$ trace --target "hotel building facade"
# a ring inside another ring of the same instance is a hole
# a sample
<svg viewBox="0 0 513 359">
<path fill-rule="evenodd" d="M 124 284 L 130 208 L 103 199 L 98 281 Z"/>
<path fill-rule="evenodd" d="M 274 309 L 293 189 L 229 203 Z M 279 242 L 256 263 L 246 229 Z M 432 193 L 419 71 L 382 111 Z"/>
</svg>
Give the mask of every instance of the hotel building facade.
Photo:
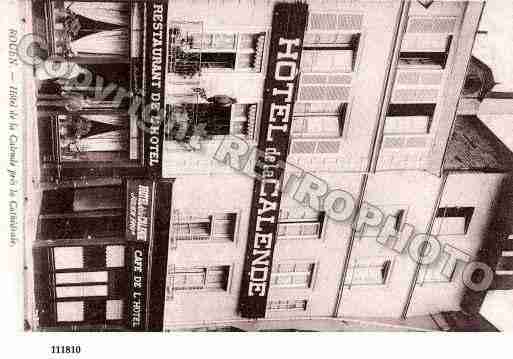
<svg viewBox="0 0 513 359">
<path fill-rule="evenodd" d="M 300 322 L 305 329 L 337 329 L 330 324 L 349 320 L 409 330 L 452 330 L 490 327 L 479 314 L 480 296 L 464 285 L 464 277 L 479 283 L 485 280 L 482 269 L 468 272 L 464 262 L 483 261 L 493 269 L 492 289 L 510 289 L 511 262 L 498 254 L 507 246 L 510 218 L 496 214 L 511 204 L 509 164 L 513 163 L 511 152 L 474 116 L 457 112 L 462 93 L 470 93 L 467 68 L 484 3 L 436 1 L 427 7 L 420 1 L 333 1 L 168 0 L 164 41 L 165 75 L 156 89 L 153 85 L 153 11 L 147 2 L 128 1 L 131 10 L 140 8 L 139 20 L 130 19 L 132 37 L 140 33 L 132 25 L 141 20 L 141 58 L 125 58 L 135 90 L 130 94 L 142 93 L 150 103 L 154 90 L 164 99 L 155 106 L 165 109 L 165 119 L 154 132 L 136 129 L 137 119 L 146 115 L 130 113 L 128 147 L 104 148 L 108 156 L 127 148 L 126 159 L 120 167 L 107 160 L 63 161 L 62 150 L 53 140 L 47 142 L 60 157 L 44 157 L 43 196 L 38 224 L 42 229 L 48 213 L 62 221 L 62 210 L 74 217 L 95 211 L 119 212 L 113 244 L 84 230 L 74 236 L 42 230 L 33 252 L 41 286 L 36 291 L 40 327 L 88 328 L 84 307 L 106 315 L 92 323 L 103 329 L 162 330 L 233 327 L 245 330 L 289 328 Z M 370 208 L 377 208 L 391 219 L 390 234 L 399 237 L 411 229 L 415 233 L 437 236 L 442 256 L 432 265 L 417 263 L 408 249 L 400 252 L 377 240 L 379 229 L 360 225 Z M 343 221 L 336 218 L 340 200 L 327 203 L 328 191 L 344 191 L 345 204 L 355 209 Z M 55 115 L 53 132 L 39 123 L 39 139 L 65 137 L 68 132 L 59 129 L 62 114 Z M 156 168 L 151 165 L 151 135 L 158 131 Z M 88 275 L 66 274 L 86 267 L 95 256 L 107 259 L 85 271 Z M 97 246 L 102 240 L 107 246 L 94 255 L 84 245 Z M 123 279 L 112 279 L 111 268 L 122 268 Z M 64 252 L 74 263 L 58 260 L 58 251 Z M 448 261 L 457 250 L 465 261 Z M 70 203 L 62 208 L 65 191 Z M 130 40 L 132 55 L 138 42 Z M 108 212 L 96 213 L 103 222 Z M 104 322 L 111 314 L 118 322 Z M 54 197 L 57 209 L 48 209 Z M 115 7 L 121 2 L 100 3 Z M 91 155 L 85 146 L 79 153 Z M 61 224 L 49 226 L 60 231 Z"/>
</svg>

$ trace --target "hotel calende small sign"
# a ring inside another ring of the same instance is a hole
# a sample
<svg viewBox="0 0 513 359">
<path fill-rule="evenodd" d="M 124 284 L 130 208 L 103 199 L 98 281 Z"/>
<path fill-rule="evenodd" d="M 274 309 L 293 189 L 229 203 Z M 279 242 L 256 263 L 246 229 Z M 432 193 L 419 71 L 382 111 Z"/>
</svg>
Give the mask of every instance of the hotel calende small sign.
<svg viewBox="0 0 513 359">
<path fill-rule="evenodd" d="M 248 237 L 239 304 L 240 313 L 243 317 L 252 318 L 264 317 L 269 289 L 273 254 L 277 230 L 280 205 L 283 168 L 280 164 L 285 162 L 287 158 L 294 101 L 297 93 L 298 77 L 302 45 L 308 14 L 308 6 L 303 3 L 278 3 L 274 8 L 267 74 L 266 75 L 261 124 L 258 145 L 260 154 L 255 171 L 261 177 L 255 180 Z"/>
</svg>

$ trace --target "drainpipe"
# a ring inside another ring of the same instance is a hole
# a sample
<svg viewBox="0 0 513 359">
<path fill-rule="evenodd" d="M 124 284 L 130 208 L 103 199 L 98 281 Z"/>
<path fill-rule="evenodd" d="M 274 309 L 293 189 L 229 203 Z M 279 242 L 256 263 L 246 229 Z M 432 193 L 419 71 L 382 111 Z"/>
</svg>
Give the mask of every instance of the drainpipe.
<svg viewBox="0 0 513 359">
<path fill-rule="evenodd" d="M 429 237 L 431 234 L 437 211 L 438 211 L 443 194 L 444 193 L 447 180 L 449 174 L 445 173 L 442 174 L 441 183 L 437 195 L 435 204 L 430 220 L 426 229 L 426 233 Z M 406 302 L 401 315 L 401 319 L 405 320 L 411 303 L 418 278 L 422 265 L 421 263 L 417 263 L 413 277 L 410 283 L 409 289 L 407 297 Z M 428 243 L 424 242 L 420 250 L 420 258 L 423 258 L 427 248 L 428 248 Z"/>
<path fill-rule="evenodd" d="M 402 0 L 397 22 L 395 26 L 393 43 L 392 47 L 393 53 L 387 65 L 385 81 L 380 106 L 381 110 L 378 115 L 378 123 L 374 132 L 369 155 L 369 160 L 361 182 L 359 195 L 355 210 L 355 215 L 346 254 L 344 260 L 341 277 L 339 283 L 333 313 L 333 317 L 337 317 L 340 310 L 345 280 L 346 279 L 356 234 L 356 222 L 358 218 L 358 214 L 362 206 L 368 181 L 369 173 L 374 173 L 376 166 L 382 139 L 382 135 L 388 104 L 390 100 L 398 61 L 400 53 L 400 49 L 403 35 L 407 25 L 407 16 L 410 6 L 409 1 Z"/>
</svg>

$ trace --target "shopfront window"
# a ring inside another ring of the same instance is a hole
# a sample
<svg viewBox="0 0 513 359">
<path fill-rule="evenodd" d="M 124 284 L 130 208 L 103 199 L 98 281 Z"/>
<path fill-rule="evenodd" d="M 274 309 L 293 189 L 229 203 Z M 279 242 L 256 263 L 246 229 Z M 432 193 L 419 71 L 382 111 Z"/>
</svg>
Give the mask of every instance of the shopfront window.
<svg viewBox="0 0 513 359">
<path fill-rule="evenodd" d="M 118 186 L 101 186 L 85 188 L 51 190 L 43 192 L 43 203 L 39 220 L 39 239 L 78 239 L 122 236 L 124 231 L 123 190 Z"/>
</svg>

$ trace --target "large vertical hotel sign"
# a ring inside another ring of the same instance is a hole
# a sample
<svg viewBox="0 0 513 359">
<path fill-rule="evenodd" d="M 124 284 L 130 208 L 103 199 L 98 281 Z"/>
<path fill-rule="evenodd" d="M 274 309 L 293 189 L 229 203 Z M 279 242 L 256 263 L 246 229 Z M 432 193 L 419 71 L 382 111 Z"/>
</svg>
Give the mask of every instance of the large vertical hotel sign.
<svg viewBox="0 0 513 359">
<path fill-rule="evenodd" d="M 147 3 L 146 8 L 147 17 L 146 30 L 145 80 L 145 105 L 143 110 L 144 122 L 143 130 L 144 132 L 144 159 L 145 165 L 150 173 L 154 176 L 161 177 L 163 138 L 163 125 L 165 118 L 165 94 L 166 62 L 167 56 L 166 52 L 167 34 L 167 0 L 155 0 Z"/>
<path fill-rule="evenodd" d="M 259 136 L 258 147 L 260 153 L 255 170 L 261 177 L 255 180 L 247 246 L 241 288 L 239 306 L 240 313 L 243 317 L 252 318 L 264 317 L 265 313 L 271 273 L 273 253 L 276 236 L 281 194 L 282 178 L 285 162 L 287 157 L 294 100 L 296 96 L 302 45 L 308 14 L 308 6 L 303 3 L 279 3 L 274 7 L 267 74 L 266 76 L 261 124 Z"/>
</svg>

